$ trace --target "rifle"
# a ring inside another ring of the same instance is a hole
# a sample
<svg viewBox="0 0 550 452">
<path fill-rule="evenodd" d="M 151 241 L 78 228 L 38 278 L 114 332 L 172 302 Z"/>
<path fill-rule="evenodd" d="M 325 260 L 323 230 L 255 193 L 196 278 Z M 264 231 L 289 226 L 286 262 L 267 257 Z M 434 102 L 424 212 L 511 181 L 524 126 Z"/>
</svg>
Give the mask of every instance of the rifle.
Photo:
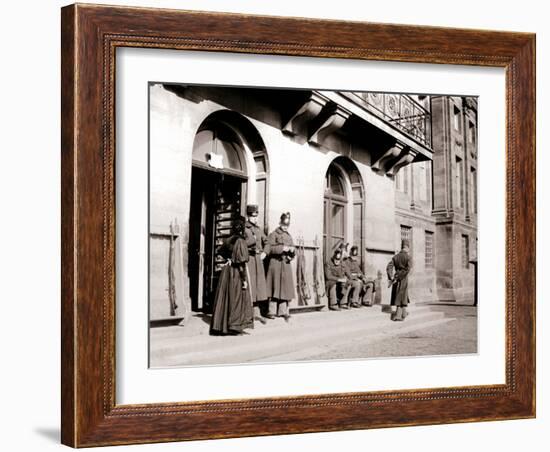
<svg viewBox="0 0 550 452">
<path fill-rule="evenodd" d="M 319 274 L 319 261 L 318 256 L 319 248 L 318 241 L 316 236 L 314 241 L 314 245 L 313 270 L 313 285 L 315 290 L 316 298 L 316 304 L 321 304 L 321 299 L 326 296 L 326 293 L 324 283 L 321 282 L 324 276 Z M 320 292 L 323 288 L 322 293 Z"/>
<path fill-rule="evenodd" d="M 174 228 L 172 223 L 170 223 L 170 236 L 169 259 L 168 279 L 169 287 L 170 313 L 171 316 L 175 316 L 178 306 L 176 302 L 176 296 L 175 273 L 175 247 Z"/>
<path fill-rule="evenodd" d="M 298 238 L 297 257 L 297 282 L 298 290 L 300 298 L 304 305 L 308 305 L 308 301 L 311 297 L 308 284 L 306 278 L 305 260 L 304 247 L 304 242 L 303 238 Z"/>
</svg>

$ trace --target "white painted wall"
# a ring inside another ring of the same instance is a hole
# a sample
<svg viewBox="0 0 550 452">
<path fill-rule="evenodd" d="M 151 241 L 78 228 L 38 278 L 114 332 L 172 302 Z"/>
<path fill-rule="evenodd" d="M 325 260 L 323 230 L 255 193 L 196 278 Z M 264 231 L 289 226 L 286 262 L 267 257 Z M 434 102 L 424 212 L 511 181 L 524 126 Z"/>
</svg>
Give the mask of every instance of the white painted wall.
<svg viewBox="0 0 550 452">
<path fill-rule="evenodd" d="M 189 306 L 188 247 L 190 213 L 190 184 L 193 144 L 197 130 L 204 120 L 213 112 L 226 109 L 226 105 L 241 101 L 229 93 L 227 99 L 219 103 L 210 99 L 213 95 L 206 90 L 200 92 L 207 98 L 198 102 L 177 95 L 159 84 L 150 85 L 150 221 L 152 233 L 167 232 L 171 222 L 177 222 L 181 231 L 180 245 L 182 256 L 183 293 L 177 297 Z M 283 134 L 280 129 L 260 120 L 247 117 L 256 129 L 265 144 L 269 166 L 268 191 L 268 224 L 270 233 L 278 226 L 281 213 L 289 211 L 292 217 L 290 231 L 295 241 L 301 238 L 310 246 L 315 240 L 322 246 L 323 235 L 324 195 L 325 175 L 329 166 L 340 153 L 310 144 L 301 138 L 295 139 Z M 395 200 L 393 179 L 376 173 L 365 163 L 355 161 L 363 181 L 365 201 L 364 240 L 366 246 L 377 249 L 367 255 L 367 275 L 373 278 L 381 271 L 383 275 L 390 256 L 387 252 L 395 249 L 393 233 L 395 226 Z M 353 238 L 353 208 L 351 187 L 348 183 L 347 238 Z M 249 181 L 255 180 L 255 167 L 252 157 L 248 156 L 248 171 Z M 256 202 L 254 184 L 249 184 L 248 202 Z M 307 256 L 307 276 L 312 278 L 311 256 Z M 333 137 L 328 146 L 346 147 Z M 363 161 L 368 162 L 370 158 L 366 149 L 359 154 Z M 152 240 L 151 248 L 154 253 L 159 243 Z M 382 300 L 386 302 L 389 295 L 383 288 Z M 267 109 L 259 114 L 270 116 L 274 114 Z M 156 276 L 151 270 L 151 276 L 154 280 Z"/>
</svg>

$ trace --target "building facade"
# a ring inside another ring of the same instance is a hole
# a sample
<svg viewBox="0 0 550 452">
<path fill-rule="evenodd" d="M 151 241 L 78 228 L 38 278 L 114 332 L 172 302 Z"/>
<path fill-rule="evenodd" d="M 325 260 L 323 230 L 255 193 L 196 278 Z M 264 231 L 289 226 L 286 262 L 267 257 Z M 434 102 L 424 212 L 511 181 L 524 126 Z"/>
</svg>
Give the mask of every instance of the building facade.
<svg viewBox="0 0 550 452">
<path fill-rule="evenodd" d="M 465 264 L 476 245 L 476 102 L 472 99 L 371 93 L 150 84 L 150 320 L 154 323 L 179 321 L 194 312 L 209 312 L 220 267 L 215 250 L 229 234 L 232 218 L 245 212 L 246 204 L 259 204 L 261 226 L 269 233 L 277 227 L 281 212 L 292 212 L 291 235 L 304 252 L 307 288 L 290 304 L 294 310 L 323 308 L 327 302 L 322 280 L 323 261 L 342 243 L 359 246 L 365 275 L 377 281 L 376 301 L 386 303 L 389 297 L 385 276 L 386 265 L 405 237 L 411 240 L 414 266 L 411 281 L 412 301 L 464 301 L 473 298 L 474 271 Z M 461 129 L 455 129 L 455 108 L 459 109 Z"/>
</svg>

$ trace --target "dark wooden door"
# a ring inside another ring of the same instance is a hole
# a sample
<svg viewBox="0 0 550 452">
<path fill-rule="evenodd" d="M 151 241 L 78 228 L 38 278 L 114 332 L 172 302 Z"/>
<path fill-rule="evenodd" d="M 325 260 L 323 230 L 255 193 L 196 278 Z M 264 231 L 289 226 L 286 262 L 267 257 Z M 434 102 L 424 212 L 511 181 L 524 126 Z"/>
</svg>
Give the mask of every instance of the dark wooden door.
<svg viewBox="0 0 550 452">
<path fill-rule="evenodd" d="M 191 206 L 189 222 L 190 235 L 189 240 L 189 264 L 190 290 L 192 302 L 192 309 L 196 311 L 211 312 L 213 302 L 219 276 L 224 260 L 217 254 L 217 250 L 230 235 L 233 220 L 241 214 L 242 197 L 245 186 L 244 180 L 238 177 L 194 167 L 192 171 L 191 196 Z"/>
</svg>

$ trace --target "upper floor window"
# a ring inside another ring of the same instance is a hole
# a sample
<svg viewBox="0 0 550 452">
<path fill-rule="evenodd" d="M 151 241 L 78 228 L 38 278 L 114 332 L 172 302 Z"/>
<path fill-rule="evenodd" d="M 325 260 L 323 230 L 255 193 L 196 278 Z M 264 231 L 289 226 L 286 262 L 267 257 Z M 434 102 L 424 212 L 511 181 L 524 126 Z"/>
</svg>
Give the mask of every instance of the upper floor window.
<svg viewBox="0 0 550 452">
<path fill-rule="evenodd" d="M 456 159 L 456 183 L 457 201 L 456 205 L 463 209 L 464 207 L 464 169 L 463 162 L 461 158 L 457 156 Z"/>
<path fill-rule="evenodd" d="M 461 131 L 461 113 L 460 109 L 456 106 L 453 106 L 453 125 L 455 130 L 457 131 Z"/>
<path fill-rule="evenodd" d="M 471 143 L 475 143 L 475 138 L 476 132 L 474 123 L 472 121 L 468 121 L 468 142 Z"/>
</svg>

